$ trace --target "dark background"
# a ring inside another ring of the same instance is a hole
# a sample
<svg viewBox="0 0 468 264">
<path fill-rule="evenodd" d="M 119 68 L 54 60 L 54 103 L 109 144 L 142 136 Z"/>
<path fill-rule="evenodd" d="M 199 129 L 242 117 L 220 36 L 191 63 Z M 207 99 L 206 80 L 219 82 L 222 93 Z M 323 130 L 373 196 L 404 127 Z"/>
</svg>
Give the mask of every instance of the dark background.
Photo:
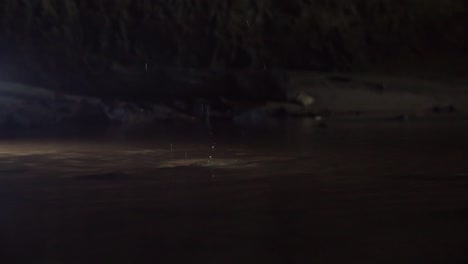
<svg viewBox="0 0 468 264">
<path fill-rule="evenodd" d="M 281 0 L 173 0 L 2 0 L 0 4 L 0 79 L 42 86 L 60 91 L 101 95 L 108 94 L 119 89 L 128 90 L 138 93 L 138 89 L 169 89 L 156 81 L 161 71 L 171 69 L 208 69 L 212 70 L 235 69 L 273 69 L 327 71 L 363 71 L 379 68 L 427 68 L 462 69 L 467 54 L 468 2 L 463 0 Z M 146 74 L 146 64 L 151 74 Z"/>
</svg>

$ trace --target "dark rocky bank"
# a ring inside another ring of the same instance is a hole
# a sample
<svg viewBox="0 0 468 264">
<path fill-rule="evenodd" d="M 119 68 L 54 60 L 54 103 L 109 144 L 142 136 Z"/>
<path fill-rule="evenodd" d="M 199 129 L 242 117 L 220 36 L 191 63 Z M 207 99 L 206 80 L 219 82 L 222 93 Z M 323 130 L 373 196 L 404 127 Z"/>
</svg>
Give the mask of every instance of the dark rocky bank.
<svg viewBox="0 0 468 264">
<path fill-rule="evenodd" d="M 430 1 L 406 0 L 396 2 L 389 0 L 366 1 L 360 0 L 341 1 L 337 0 L 289 1 L 268 0 L 254 1 L 227 1 L 223 0 L 205 1 L 188 0 L 184 1 L 123 0 L 116 1 L 38 0 L 26 1 L 6 0 L 0 2 L 0 79 L 50 88 L 61 92 L 83 94 L 105 98 L 118 97 L 123 98 L 136 97 L 154 100 L 158 98 L 177 95 L 193 96 L 197 94 L 228 94 L 245 98 L 244 90 L 265 89 L 254 82 L 237 86 L 231 80 L 233 76 L 225 71 L 236 69 L 252 69 L 256 72 L 270 69 L 325 71 L 354 71 L 366 69 L 391 61 L 398 67 L 413 61 L 436 62 L 438 58 L 459 57 L 466 54 L 467 2 L 462 0 Z M 192 70 L 205 72 L 203 78 Z"/>
</svg>

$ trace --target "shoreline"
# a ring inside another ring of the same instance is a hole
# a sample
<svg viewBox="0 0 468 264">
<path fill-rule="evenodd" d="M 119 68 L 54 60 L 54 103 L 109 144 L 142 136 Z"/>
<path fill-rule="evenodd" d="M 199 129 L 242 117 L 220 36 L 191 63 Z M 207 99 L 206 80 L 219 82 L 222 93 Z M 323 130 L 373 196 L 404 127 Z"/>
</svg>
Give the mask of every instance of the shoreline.
<svg viewBox="0 0 468 264">
<path fill-rule="evenodd" d="M 96 127 L 147 127 L 176 123 L 188 125 L 206 123 L 210 120 L 244 125 L 267 124 L 273 120 L 277 121 L 287 118 L 315 118 L 319 124 L 326 119 L 342 120 L 349 119 L 362 121 L 367 120 L 408 121 L 438 119 L 465 120 L 467 116 L 468 96 L 463 93 L 468 87 L 462 83 L 413 79 L 395 76 L 347 74 L 325 74 L 297 72 L 290 72 L 284 100 L 264 100 L 248 103 L 249 98 L 240 98 L 227 100 L 221 96 L 212 98 L 173 98 L 166 102 L 160 98 L 159 102 L 144 102 L 100 99 L 86 96 L 59 94 L 51 90 L 14 83 L 0 82 L 0 126 L 4 130 L 24 130 L 33 129 L 47 130 L 53 128 L 80 127 L 86 129 Z M 207 87 L 208 91 L 214 87 Z"/>
</svg>

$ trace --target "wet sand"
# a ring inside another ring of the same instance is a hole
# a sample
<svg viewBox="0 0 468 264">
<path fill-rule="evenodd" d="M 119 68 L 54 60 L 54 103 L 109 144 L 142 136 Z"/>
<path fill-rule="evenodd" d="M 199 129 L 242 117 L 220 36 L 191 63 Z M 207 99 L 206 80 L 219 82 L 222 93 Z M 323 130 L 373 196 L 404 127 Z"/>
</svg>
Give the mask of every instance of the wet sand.
<svg viewBox="0 0 468 264">
<path fill-rule="evenodd" d="M 468 141 L 468 122 L 439 120 L 415 122 L 330 122 L 326 129 L 319 128 L 310 121 L 280 123 L 270 127 L 231 127 L 217 131 L 212 138 L 202 132 L 184 129 L 175 131 L 167 130 L 124 137 L 108 134 L 104 137 L 65 137 L 41 139 L 13 138 L 0 140 L 0 259 L 2 263 L 345 263 L 466 263 L 468 259 Z"/>
</svg>

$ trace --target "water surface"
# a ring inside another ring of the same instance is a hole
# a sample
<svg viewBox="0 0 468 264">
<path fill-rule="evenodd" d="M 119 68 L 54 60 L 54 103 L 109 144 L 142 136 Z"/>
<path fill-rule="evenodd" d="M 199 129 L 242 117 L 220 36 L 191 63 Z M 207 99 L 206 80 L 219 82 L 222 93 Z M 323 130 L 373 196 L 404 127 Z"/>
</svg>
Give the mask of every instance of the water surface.
<svg viewBox="0 0 468 264">
<path fill-rule="evenodd" d="M 141 130 L 125 135 L 115 130 L 89 135 L 8 138 L 0 141 L 0 256 L 8 263 L 202 263 L 466 263 L 468 240 L 468 123 L 460 121 L 414 122 L 330 122 L 326 129 L 317 127 L 311 119 L 278 123 L 257 127 L 216 126 L 212 137 L 201 128 L 158 128 Z"/>
</svg>

